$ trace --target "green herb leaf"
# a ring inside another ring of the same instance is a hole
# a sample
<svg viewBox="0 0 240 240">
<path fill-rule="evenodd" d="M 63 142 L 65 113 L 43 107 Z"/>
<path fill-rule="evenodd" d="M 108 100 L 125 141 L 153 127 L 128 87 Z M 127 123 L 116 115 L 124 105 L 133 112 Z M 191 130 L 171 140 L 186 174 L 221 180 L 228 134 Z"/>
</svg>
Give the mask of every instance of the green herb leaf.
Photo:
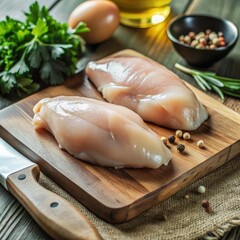
<svg viewBox="0 0 240 240">
<path fill-rule="evenodd" d="M 53 46 L 51 50 L 51 55 L 53 59 L 57 59 L 58 58 L 63 54 L 64 54 L 64 52 L 63 48 L 59 47 Z"/>
<path fill-rule="evenodd" d="M 240 98 L 240 93 L 235 92 L 237 93 L 229 91 L 228 91 L 224 89 L 223 91 L 224 93 L 234 97 Z"/>
<path fill-rule="evenodd" d="M 1 87 L 0 89 L 2 94 L 5 95 L 3 94 L 8 94 L 12 88 L 13 88 L 16 83 L 16 79 L 14 75 L 7 72 L 3 72 L 1 73 L 0 74 L 0 87 Z"/>
<path fill-rule="evenodd" d="M 200 76 L 196 74 L 193 74 L 193 76 L 195 80 L 201 89 L 205 91 L 207 90 L 205 86 L 202 82 Z"/>
<path fill-rule="evenodd" d="M 220 97 L 223 102 L 225 98 L 223 93 L 218 86 L 216 86 L 212 84 L 211 85 L 213 89 Z"/>
<path fill-rule="evenodd" d="M 42 46 L 40 46 L 40 45 L 36 43 L 34 47 L 34 51 L 30 52 L 29 57 L 28 56 L 29 63 L 32 68 L 39 68 L 42 62 L 42 54 L 43 54 L 42 50 Z"/>
<path fill-rule="evenodd" d="M 222 82 L 217 79 L 216 78 L 205 75 L 203 75 L 203 79 L 204 78 L 211 83 L 219 87 L 223 87 L 224 85 Z"/>
<path fill-rule="evenodd" d="M 38 4 L 38 2 L 36 2 L 32 4 L 29 8 L 29 13 L 25 13 L 25 14 L 27 17 L 26 21 L 29 25 L 32 24 L 36 25 L 39 18 L 44 18 L 46 19 L 49 15 L 47 8 L 44 5 L 42 9 L 41 10 Z"/>
<path fill-rule="evenodd" d="M 77 34 L 85 32 L 89 32 L 90 30 L 86 25 L 84 22 L 82 22 L 78 23 L 78 24 L 74 29 L 68 30 L 71 31 L 71 34 Z"/>
<path fill-rule="evenodd" d="M 32 33 L 35 37 L 36 38 L 40 37 L 42 35 L 48 31 L 48 27 L 47 26 L 46 21 L 42 20 L 44 19 L 39 18 L 35 27 L 33 28 Z"/>
<path fill-rule="evenodd" d="M 16 73 L 22 74 L 29 71 L 29 68 L 24 59 L 24 57 L 25 53 L 22 58 L 9 70 L 9 73 L 13 74 L 17 74 Z"/>
<path fill-rule="evenodd" d="M 186 73 L 192 76 L 195 80 L 201 89 L 205 91 L 208 89 L 208 90 L 212 90 L 216 92 L 223 101 L 224 99 L 224 94 L 231 96 L 240 98 L 240 79 L 236 79 L 224 77 L 219 76 L 212 72 L 208 72 L 200 71 L 188 68 L 177 63 L 176 62 L 175 67 L 181 71 Z"/>
<path fill-rule="evenodd" d="M 201 75 L 198 75 L 197 74 L 198 78 L 207 89 L 210 90 L 212 89 L 210 85 L 208 83 Z"/>
<path fill-rule="evenodd" d="M 41 78 L 48 84 L 52 85 L 56 85 L 64 82 L 64 78 L 66 70 L 66 65 L 62 62 L 58 60 L 50 60 L 52 61 L 45 62 L 42 67 L 40 71 L 41 75 Z"/>
<path fill-rule="evenodd" d="M 39 84 L 32 82 L 34 81 L 28 78 L 23 78 L 19 79 L 19 80 L 17 84 L 19 89 L 21 89 L 24 93 L 28 94 L 32 94 L 30 93 L 37 91 L 39 88 L 40 87 Z"/>
<path fill-rule="evenodd" d="M 27 78 L 21 78 L 20 80 L 19 78 L 18 84 L 25 87 L 30 85 L 33 81 L 31 79 Z"/>
</svg>

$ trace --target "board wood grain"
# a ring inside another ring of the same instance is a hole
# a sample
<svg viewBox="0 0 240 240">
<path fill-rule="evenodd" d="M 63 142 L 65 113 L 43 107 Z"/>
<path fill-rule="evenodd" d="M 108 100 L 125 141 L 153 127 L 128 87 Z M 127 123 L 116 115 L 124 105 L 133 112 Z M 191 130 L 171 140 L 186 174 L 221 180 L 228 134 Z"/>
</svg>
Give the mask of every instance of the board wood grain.
<svg viewBox="0 0 240 240">
<path fill-rule="evenodd" d="M 210 115 L 209 119 L 199 128 L 195 131 L 191 131 L 191 141 L 177 139 L 177 143 L 184 143 L 186 147 L 185 153 L 179 153 L 176 149 L 176 145 L 168 145 L 173 154 L 173 158 L 168 166 L 163 166 L 158 169 L 118 169 L 95 166 L 81 161 L 74 158 L 64 151 L 59 149 L 54 137 L 48 132 L 44 130 L 39 133 L 35 131 L 32 122 L 33 113 L 32 108 L 39 100 L 45 97 L 52 97 L 62 95 L 77 95 L 103 100 L 100 94 L 82 72 L 68 79 L 64 86 L 50 87 L 8 107 L 0 112 L 0 123 L 8 133 L 4 131 L 0 131 L 0 135 L 19 151 L 38 164 L 43 172 L 70 194 L 97 215 L 108 222 L 117 223 L 128 221 L 148 209 L 166 199 L 184 187 L 195 181 L 231 159 L 240 152 L 240 115 L 192 86 L 187 84 L 194 92 L 207 109 Z M 152 124 L 148 124 L 151 128 L 161 136 L 168 136 L 174 133 L 173 130 L 162 128 Z M 206 147 L 203 149 L 197 148 L 196 143 L 201 138 L 205 143 Z M 123 50 L 130 54 L 138 55 L 139 53 L 129 50 Z"/>
</svg>

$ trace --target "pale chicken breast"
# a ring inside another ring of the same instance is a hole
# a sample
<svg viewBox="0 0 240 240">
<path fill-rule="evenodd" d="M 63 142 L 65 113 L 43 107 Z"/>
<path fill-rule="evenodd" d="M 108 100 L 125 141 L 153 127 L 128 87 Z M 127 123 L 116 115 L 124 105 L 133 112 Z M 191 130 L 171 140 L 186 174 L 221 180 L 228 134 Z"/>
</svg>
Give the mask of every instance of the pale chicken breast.
<svg viewBox="0 0 240 240">
<path fill-rule="evenodd" d="M 159 136 L 149 128 L 139 116 L 134 112 L 124 107 L 92 99 L 82 97 L 60 96 L 62 97 L 48 98 L 43 99 L 36 104 L 34 108 L 34 114 L 33 122 L 36 129 L 44 128 L 51 132 L 57 141 L 60 148 L 64 149 L 77 158 L 94 164 L 118 168 L 126 167 L 141 168 L 145 167 L 150 168 L 158 168 L 163 164 L 167 165 L 171 158 L 171 152 L 164 144 Z"/>
<path fill-rule="evenodd" d="M 198 100 L 195 95 L 184 83 L 178 76 L 160 64 L 148 58 L 123 54 L 118 54 L 117 56 L 107 57 L 98 61 L 89 63 L 86 68 L 86 74 L 108 102 L 124 106 L 136 112 L 145 120 L 156 124 L 162 126 L 175 129 L 190 130 L 195 130 L 208 118 L 208 114 L 204 107 Z"/>
</svg>

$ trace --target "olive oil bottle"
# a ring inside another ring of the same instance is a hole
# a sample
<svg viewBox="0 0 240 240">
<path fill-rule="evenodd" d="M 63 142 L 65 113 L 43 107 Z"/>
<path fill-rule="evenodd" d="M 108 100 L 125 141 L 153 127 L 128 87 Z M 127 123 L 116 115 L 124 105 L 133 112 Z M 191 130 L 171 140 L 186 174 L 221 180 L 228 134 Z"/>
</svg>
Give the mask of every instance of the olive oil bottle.
<svg viewBox="0 0 240 240">
<path fill-rule="evenodd" d="M 111 0 L 117 4 L 120 10 L 121 22 L 122 24 L 133 27 L 144 28 L 152 26 L 161 22 L 164 21 L 169 14 L 170 12 L 170 6 L 171 0 Z"/>
</svg>

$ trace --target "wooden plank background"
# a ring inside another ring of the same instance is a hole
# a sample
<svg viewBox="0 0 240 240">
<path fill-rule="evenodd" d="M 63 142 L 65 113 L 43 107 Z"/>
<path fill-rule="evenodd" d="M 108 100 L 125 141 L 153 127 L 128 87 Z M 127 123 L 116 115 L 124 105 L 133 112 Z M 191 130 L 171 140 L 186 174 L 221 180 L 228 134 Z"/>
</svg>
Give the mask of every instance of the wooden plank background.
<svg viewBox="0 0 240 240">
<path fill-rule="evenodd" d="M 79 68 L 81 69 L 88 60 L 93 51 L 100 55 L 105 53 L 106 55 L 125 48 L 132 48 L 160 62 L 175 72 L 187 81 L 196 86 L 192 79 L 184 74 L 179 72 L 174 69 L 175 62 L 186 64 L 173 49 L 168 39 L 167 39 L 165 30 L 170 19 L 175 16 L 182 13 L 210 13 L 219 16 L 225 17 L 236 23 L 240 23 L 240 1 L 232 0 L 188 0 L 174 0 L 172 4 L 172 12 L 166 22 L 150 29 L 134 29 L 120 26 L 111 39 L 99 45 L 88 47 L 88 51 L 85 58 L 80 61 Z M 0 185 L 0 239 L 51 239 L 45 232 L 44 233 L 31 217 L 13 197 Z M 213 70 L 222 75 L 239 78 L 240 74 L 239 62 L 240 48 L 239 41 L 233 52 L 226 58 L 209 69 Z M 51 12 L 59 21 L 66 21 L 69 14 L 75 6 L 81 2 L 76 0 L 69 1 L 65 0 L 40 0 L 39 3 L 51 8 Z M 21 11 L 26 10 L 33 0 L 26 0 L 22 1 L 16 0 L 0 0 L 0 19 L 2 19 L 7 15 L 20 19 L 24 18 Z M 239 113 L 240 111 L 239 101 L 233 98 L 227 98 L 224 104 Z M 14 95 L 7 98 L 0 97 L 0 109 L 2 109 L 18 100 Z M 231 239 L 239 233 L 239 228 L 235 228 L 231 233 L 225 235 L 224 239 Z M 219 98 L 213 93 L 209 93 L 213 98 Z"/>
</svg>

